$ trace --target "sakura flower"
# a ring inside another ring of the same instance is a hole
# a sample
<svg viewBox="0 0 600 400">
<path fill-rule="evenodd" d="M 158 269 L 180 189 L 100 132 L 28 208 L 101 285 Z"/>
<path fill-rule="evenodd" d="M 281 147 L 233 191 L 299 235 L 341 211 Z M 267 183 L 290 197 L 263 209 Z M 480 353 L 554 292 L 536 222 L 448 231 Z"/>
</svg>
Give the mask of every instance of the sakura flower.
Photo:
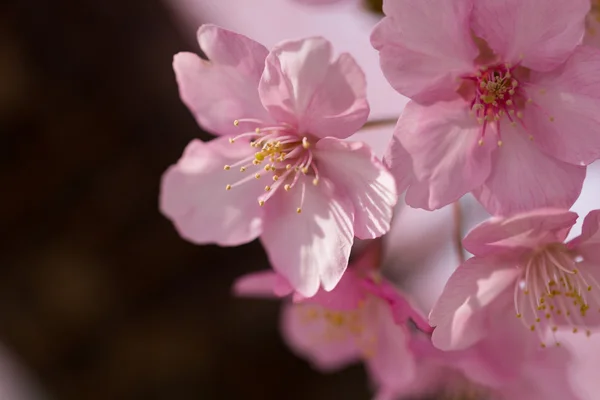
<svg viewBox="0 0 600 400">
<path fill-rule="evenodd" d="M 508 317 L 520 319 L 524 329 L 537 334 L 545 348 L 548 335 L 564 328 L 571 329 L 573 333 L 589 335 L 600 322 L 600 255 L 598 249 L 600 222 L 600 210 L 591 211 L 584 221 L 581 235 L 566 243 L 565 238 L 577 219 L 577 213 L 555 209 L 543 209 L 506 218 L 493 218 L 475 227 L 465 238 L 463 244 L 474 256 L 458 267 L 449 280 L 430 315 L 430 323 L 437 327 L 433 335 L 434 344 L 441 349 L 465 349 L 490 334 L 490 329 L 486 319 L 495 319 L 506 325 Z M 491 313 L 489 307 L 499 298 L 512 298 L 513 311 Z"/>
<path fill-rule="evenodd" d="M 388 231 L 393 207 L 397 200 L 394 180 L 365 143 L 342 141 L 365 124 L 369 109 L 365 97 L 365 81 L 363 73 L 349 54 L 343 54 L 333 61 L 331 44 L 322 38 L 283 42 L 270 52 L 251 39 L 211 25 L 205 25 L 198 31 L 199 42 L 209 62 L 187 52 L 175 56 L 174 66 L 182 98 L 200 124 L 221 137 L 206 143 L 196 140 L 189 144 L 180 160 L 166 172 L 163 178 L 160 205 L 162 212 L 171 219 L 183 237 L 197 244 L 239 245 L 260 237 L 274 268 L 303 296 L 313 296 L 321 286 L 326 290 L 333 289 L 345 271 L 354 235 L 364 239 L 378 237 Z"/>
<path fill-rule="evenodd" d="M 580 192 L 587 165 L 600 157 L 600 50 L 579 45 L 585 29 L 584 20 L 590 7 L 589 0 L 515 0 L 497 1 L 493 0 L 423 1 L 397 0 L 383 2 L 386 16 L 374 30 L 371 43 L 379 51 L 382 70 L 395 90 L 414 99 L 406 107 L 397 125 L 389 161 L 397 177 L 410 176 L 406 200 L 409 205 L 430 210 L 452 203 L 471 191 L 491 214 L 504 215 L 544 207 L 570 208 Z"/>
<path fill-rule="evenodd" d="M 407 325 L 409 318 L 420 328 L 429 331 L 430 327 L 424 319 L 394 287 L 378 275 L 376 269 L 377 249 L 371 244 L 346 272 L 335 289 L 329 292 L 321 290 L 311 299 L 295 294 L 293 302 L 287 302 L 283 308 L 281 327 L 283 336 L 290 348 L 300 356 L 308 359 L 315 368 L 324 371 L 333 371 L 355 362 L 363 361 L 378 390 L 378 399 L 384 399 L 391 395 L 399 393 L 413 381 L 416 367 L 409 343 L 411 333 Z M 235 284 L 235 291 L 239 296 L 282 297 L 292 292 L 291 286 L 280 276 L 273 272 L 262 272 L 241 277 Z"/>
</svg>

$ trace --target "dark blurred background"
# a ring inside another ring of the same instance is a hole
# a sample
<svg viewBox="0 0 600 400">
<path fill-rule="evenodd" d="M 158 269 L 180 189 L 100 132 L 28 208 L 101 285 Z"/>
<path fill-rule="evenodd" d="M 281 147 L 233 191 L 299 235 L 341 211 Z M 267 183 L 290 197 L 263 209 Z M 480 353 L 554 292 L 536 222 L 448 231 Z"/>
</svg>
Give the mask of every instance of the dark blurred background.
<svg viewBox="0 0 600 400">
<path fill-rule="evenodd" d="M 171 67 L 172 55 L 181 50 L 196 51 L 198 45 L 184 40 L 175 17 L 160 0 L 9 0 L 0 6 L 0 175 L 3 188 L 0 213 L 0 339 L 52 399 L 330 399 L 369 399 L 368 384 L 360 366 L 333 375 L 320 375 L 286 349 L 278 334 L 278 302 L 234 299 L 229 292 L 234 279 L 244 273 L 268 267 L 264 254 L 257 242 L 234 249 L 195 246 L 183 241 L 156 208 L 160 176 L 167 166 L 176 161 L 190 138 L 205 137 L 179 99 Z"/>
</svg>

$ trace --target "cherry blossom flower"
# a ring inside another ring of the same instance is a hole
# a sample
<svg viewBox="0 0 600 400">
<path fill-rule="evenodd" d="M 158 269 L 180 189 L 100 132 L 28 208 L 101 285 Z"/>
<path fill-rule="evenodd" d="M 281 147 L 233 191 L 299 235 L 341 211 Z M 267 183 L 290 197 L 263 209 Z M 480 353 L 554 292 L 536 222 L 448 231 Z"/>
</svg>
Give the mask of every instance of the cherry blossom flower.
<svg viewBox="0 0 600 400">
<path fill-rule="evenodd" d="M 426 321 L 394 287 L 377 273 L 377 248 L 371 243 L 346 272 L 335 289 L 329 292 L 321 290 L 312 298 L 306 298 L 297 293 L 293 295 L 293 301 L 287 302 L 283 308 L 281 326 L 283 336 L 290 348 L 300 356 L 306 358 L 318 369 L 324 371 L 333 371 L 355 362 L 363 361 L 378 390 L 377 399 L 390 399 L 403 392 L 415 378 L 416 365 L 410 344 L 411 330 L 407 324 L 409 320 L 419 328 L 429 332 L 430 328 Z M 234 289 L 239 296 L 283 297 L 292 293 L 293 289 L 282 277 L 273 272 L 260 272 L 242 277 L 236 283 Z"/>
<path fill-rule="evenodd" d="M 506 218 L 493 218 L 475 227 L 465 238 L 463 244 L 474 256 L 458 267 L 448 281 L 444 290 L 430 314 L 430 323 L 436 327 L 433 336 L 434 345 L 444 350 L 467 348 L 491 333 L 489 319 L 501 324 L 508 323 L 507 318 L 520 319 L 523 331 L 530 331 L 537 335 L 545 348 L 548 335 L 563 329 L 570 329 L 575 333 L 589 335 L 600 322 L 600 255 L 598 249 L 600 222 L 600 210 L 591 211 L 584 221 L 581 235 L 564 244 L 565 237 L 578 218 L 576 213 L 554 209 L 543 209 Z M 507 310 L 490 312 L 491 304 L 505 298 L 505 304 L 512 303 L 512 313 Z"/>
<path fill-rule="evenodd" d="M 405 109 L 397 125 L 389 162 L 399 178 L 410 176 L 406 200 L 409 205 L 430 210 L 452 203 L 471 191 L 491 214 L 502 215 L 544 207 L 570 208 L 579 194 L 585 175 L 585 167 L 600 156 L 600 50 L 579 45 L 585 29 L 584 19 L 590 7 L 589 0 L 564 1 L 560 0 L 455 1 L 427 0 L 422 1 L 399 0 L 384 2 L 386 16 L 374 30 L 371 43 L 379 50 L 382 70 L 393 87 L 413 100 Z"/>
<path fill-rule="evenodd" d="M 239 245 L 260 237 L 274 268 L 288 280 L 296 290 L 306 296 L 313 296 L 321 286 L 326 290 L 333 289 L 345 270 L 354 236 L 363 239 L 378 237 L 388 231 L 394 205 L 397 200 L 394 180 L 365 143 L 342 141 L 358 130 L 366 121 L 369 110 L 365 97 L 365 77 L 352 57 L 344 53 L 332 62 L 332 47 L 325 39 L 317 38 L 284 42 L 269 52 L 261 45 L 244 36 L 210 25 L 205 25 L 198 31 L 199 42 L 209 61 L 187 52 L 175 56 L 174 65 L 182 99 L 202 126 L 221 137 L 206 143 L 194 139 L 188 146 L 182 157 L 163 177 L 160 204 L 162 212 L 171 219 L 183 237 L 197 244 Z"/>
</svg>

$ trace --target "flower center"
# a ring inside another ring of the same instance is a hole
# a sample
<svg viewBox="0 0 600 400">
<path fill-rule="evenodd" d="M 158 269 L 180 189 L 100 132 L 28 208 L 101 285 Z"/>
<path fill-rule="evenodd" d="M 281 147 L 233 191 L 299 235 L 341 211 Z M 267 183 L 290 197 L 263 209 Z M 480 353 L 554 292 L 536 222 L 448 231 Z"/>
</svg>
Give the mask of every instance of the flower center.
<svg viewBox="0 0 600 400">
<path fill-rule="evenodd" d="M 477 120 L 482 126 L 479 144 L 482 145 L 487 128 L 491 124 L 495 124 L 498 137 L 497 145 L 502 146 L 500 126 L 501 119 L 506 117 L 515 128 L 518 120 L 522 126 L 523 110 L 526 103 L 531 103 L 524 89 L 514 75 L 516 69 L 521 67 L 508 64 L 497 64 L 490 66 L 481 66 L 474 75 L 463 76 L 463 79 L 472 83 L 471 93 L 467 94 L 471 100 L 470 107 Z M 463 85 L 462 91 L 468 90 Z"/>
<path fill-rule="evenodd" d="M 310 329 L 315 336 L 310 338 L 316 342 L 327 343 L 352 340 L 365 358 L 370 358 L 375 355 L 377 342 L 377 336 L 369 327 L 369 322 L 366 317 L 368 313 L 376 312 L 375 308 L 372 303 L 375 299 L 367 299 L 362 301 L 358 304 L 357 308 L 348 310 L 333 310 L 314 304 L 299 304 L 294 307 L 299 307 L 300 322 L 304 324 L 314 324 L 315 329 Z"/>
<path fill-rule="evenodd" d="M 554 332 L 558 331 L 558 326 L 570 326 L 574 334 L 584 327 L 588 336 L 592 333 L 588 328 L 591 314 L 600 312 L 600 286 L 586 265 L 582 263 L 583 259 L 561 243 L 553 243 L 538 249 L 528 256 L 524 265 L 522 274 L 515 286 L 514 300 L 517 315 L 533 333 L 538 325 L 542 335 L 548 327 Z"/>
<path fill-rule="evenodd" d="M 310 175 L 313 185 L 319 184 L 319 173 L 314 161 L 308 137 L 299 135 L 291 127 L 284 125 L 278 126 L 258 127 L 251 131 L 245 132 L 229 140 L 231 144 L 241 139 L 249 139 L 249 145 L 257 150 L 251 157 L 243 159 L 232 165 L 224 165 L 226 171 L 239 167 L 240 172 L 248 172 L 248 176 L 234 183 L 226 185 L 226 190 L 230 190 L 236 187 L 254 180 L 259 180 L 266 175 L 271 177 L 271 182 L 264 187 L 265 193 L 258 198 L 258 202 L 261 207 L 282 187 L 286 192 L 292 190 L 298 183 L 300 179 Z M 234 125 L 238 126 L 242 123 L 262 124 L 262 121 L 250 119 L 234 120 Z M 304 192 L 302 192 L 300 204 L 296 209 L 297 213 L 301 213 L 304 199 Z"/>
<path fill-rule="evenodd" d="M 592 0 L 591 3 L 591 8 L 589 12 L 588 17 L 589 17 L 586 23 L 587 32 L 592 35 L 594 35 L 597 33 L 594 27 L 590 26 L 590 23 L 594 22 L 599 23 L 600 23 L 600 0 Z"/>
</svg>

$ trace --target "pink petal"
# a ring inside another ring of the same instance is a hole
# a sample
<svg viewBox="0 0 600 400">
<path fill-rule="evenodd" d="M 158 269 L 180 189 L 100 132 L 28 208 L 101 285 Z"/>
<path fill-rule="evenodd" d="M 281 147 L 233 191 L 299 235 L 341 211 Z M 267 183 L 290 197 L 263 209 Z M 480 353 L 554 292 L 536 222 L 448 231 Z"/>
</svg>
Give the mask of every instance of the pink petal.
<svg viewBox="0 0 600 400">
<path fill-rule="evenodd" d="M 274 48 L 267 58 L 265 71 L 260 84 L 260 93 L 263 104 L 277 120 L 288 123 L 300 131 L 319 137 L 331 136 L 344 138 L 353 134 L 366 122 L 369 112 L 369 108 L 366 98 L 366 82 L 364 74 L 353 58 L 344 52 L 333 64 L 331 60 L 333 51 L 330 43 L 322 38 L 311 38 L 306 40 L 285 42 Z"/>
<path fill-rule="evenodd" d="M 451 102 L 442 102 L 429 106 L 423 106 L 413 102 L 409 103 L 400 118 L 394 134 L 411 157 L 414 180 L 408 190 L 405 201 L 411 206 L 431 210 L 440 208 L 457 200 L 465 194 L 481 185 L 489 175 L 491 166 L 491 154 L 496 147 L 492 140 L 485 141 L 481 147 L 478 143 L 481 136 L 481 126 L 469 115 L 467 104 L 461 100 Z"/>
<path fill-rule="evenodd" d="M 415 379 L 416 373 L 415 357 L 410 351 L 408 342 L 409 334 L 405 325 L 399 325 L 393 319 L 391 311 L 382 303 L 371 316 L 369 324 L 376 330 L 376 345 L 374 354 L 366 360 L 366 364 L 371 377 L 377 386 L 389 389 L 393 388 L 398 391 L 402 391 Z"/>
<path fill-rule="evenodd" d="M 268 270 L 245 275 L 237 279 L 234 284 L 233 290 L 236 296 L 255 297 L 265 297 L 269 298 L 276 297 L 284 297 L 292 293 L 293 289 L 285 279 L 275 272 Z"/>
<path fill-rule="evenodd" d="M 497 254 L 507 254 L 512 253 L 516 258 L 524 251 L 530 250 L 544 244 L 564 241 L 569 231 L 578 218 L 577 213 L 559 209 L 539 209 L 520 214 L 507 218 L 492 218 L 476 226 L 467 234 L 462 243 L 466 250 L 477 256 L 485 256 Z"/>
<path fill-rule="evenodd" d="M 473 0 L 454 1 L 434 0 L 397 0 L 384 2 L 384 11 L 387 16 L 375 27 L 371 37 L 372 45 L 379 51 L 381 67 L 390 84 L 400 93 L 420 103 L 430 103 L 458 98 L 456 91 L 460 84 L 459 76 L 473 71 L 473 62 L 479 53 L 470 35 L 469 21 Z"/>
<path fill-rule="evenodd" d="M 238 133 L 232 122 L 240 118 L 259 118 L 267 121 L 270 119 L 258 96 L 258 85 L 268 51 L 263 46 L 242 35 L 211 25 L 203 25 L 198 32 L 198 40 L 202 49 L 208 57 L 209 61 L 204 60 L 192 53 L 180 53 L 175 56 L 173 64 L 182 100 L 186 104 L 202 127 L 217 135 L 226 135 Z"/>
<path fill-rule="evenodd" d="M 530 128 L 536 144 L 545 152 L 563 161 L 577 165 L 586 165 L 600 158 L 600 96 L 600 50 L 588 47 L 580 46 L 562 66 L 549 73 L 531 73 L 531 86 L 527 86 L 527 93 L 537 106 L 527 108 L 524 114 L 526 125 Z"/>
<path fill-rule="evenodd" d="M 334 196 L 323 179 L 317 187 L 310 182 L 299 181 L 298 185 L 288 192 L 277 193 L 267 204 L 267 215 L 264 222 L 264 232 L 261 239 L 274 269 L 285 277 L 296 290 L 306 297 L 311 297 L 316 293 L 320 285 L 326 290 L 332 290 L 339 281 L 347 266 L 353 239 L 353 228 L 354 214 L 353 207 L 349 200 Z M 302 211 L 299 215 L 295 210 L 300 206 L 303 191 L 305 196 Z"/>
<path fill-rule="evenodd" d="M 417 328 L 426 333 L 431 333 L 432 329 L 427 320 L 404 295 L 399 292 L 399 290 L 386 280 L 382 278 L 382 281 L 378 282 L 372 279 L 365 279 L 363 285 L 368 291 L 384 300 L 389 306 L 396 324 L 401 325 L 405 325 L 409 319 L 415 324 Z"/>
<path fill-rule="evenodd" d="M 383 157 L 383 163 L 393 175 L 396 181 L 397 191 L 399 195 L 403 194 L 415 179 L 412 164 L 412 159 L 409 153 L 403 146 L 398 136 L 393 135 Z"/>
<path fill-rule="evenodd" d="M 473 2 L 473 29 L 476 35 L 486 40 L 494 52 L 505 62 L 516 63 L 520 61 L 522 66 L 539 71 L 550 71 L 566 60 L 582 39 L 584 32 L 584 19 L 590 7 L 590 0 L 574 0 L 570 1 L 556 0 L 505 0 L 501 1 L 493 0 L 478 0 Z"/>
<path fill-rule="evenodd" d="M 367 293 L 362 286 L 363 280 L 353 269 L 347 269 L 338 283 L 332 291 L 319 290 L 313 297 L 302 300 L 304 304 L 317 304 L 328 309 L 339 310 L 354 310 L 358 308 L 361 302 L 365 300 Z"/>
<path fill-rule="evenodd" d="M 575 249 L 585 260 L 594 263 L 600 263 L 600 210 L 592 210 L 585 218 L 583 223 L 581 235 L 572 240 L 569 244 L 570 247 Z"/>
<path fill-rule="evenodd" d="M 316 146 L 315 155 L 318 165 L 319 173 L 331 180 L 342 196 L 346 197 L 353 203 L 355 212 L 354 221 L 354 234 L 361 239 L 370 239 L 378 237 L 386 233 L 389 229 L 394 207 L 397 201 L 395 182 L 393 177 L 373 154 L 370 148 L 363 143 L 357 142 L 345 142 L 332 138 L 320 139 Z"/>
<path fill-rule="evenodd" d="M 235 170 L 224 171 L 224 165 L 231 164 L 240 159 L 253 153 L 253 148 L 241 140 L 232 145 L 224 138 L 218 138 L 207 143 L 197 140 L 190 142 L 178 163 L 170 167 L 163 176 L 160 197 L 160 208 L 162 213 L 172 221 L 182 237 L 197 244 L 215 243 L 224 246 L 236 246 L 253 240 L 261 234 L 263 210 L 258 204 L 257 198 L 263 191 L 263 187 L 250 182 L 228 191 L 224 187 L 246 176 Z"/>
<path fill-rule="evenodd" d="M 502 138 L 503 146 L 495 152 L 492 171 L 489 177 L 481 187 L 472 192 L 491 215 L 505 215 L 545 207 L 570 208 L 580 194 L 586 172 L 585 167 L 568 164 L 553 158 L 541 152 L 535 144 L 507 124 L 503 124 Z"/>
<path fill-rule="evenodd" d="M 505 263 L 493 258 L 483 258 L 473 257 L 457 268 L 448 281 L 441 295 L 432 309 L 430 316 L 431 325 L 436 326 L 432 338 L 434 345 L 441 350 L 459 350 L 467 348 L 485 337 L 488 332 L 484 317 L 486 313 L 486 307 L 506 290 L 512 285 L 520 274 L 520 270 L 514 267 L 514 263 Z M 514 314 L 509 315 L 514 319 Z"/>
<path fill-rule="evenodd" d="M 310 304 L 286 304 L 282 310 L 281 325 L 282 334 L 289 347 L 298 355 L 309 360 L 318 369 L 324 371 L 332 371 L 359 361 L 361 357 L 361 352 L 356 345 L 354 337 L 350 334 L 343 336 L 339 335 L 332 339 L 327 337 L 327 332 L 331 329 L 330 324 L 325 318 L 311 316 L 314 311 L 320 312 L 321 310 Z"/>
</svg>

